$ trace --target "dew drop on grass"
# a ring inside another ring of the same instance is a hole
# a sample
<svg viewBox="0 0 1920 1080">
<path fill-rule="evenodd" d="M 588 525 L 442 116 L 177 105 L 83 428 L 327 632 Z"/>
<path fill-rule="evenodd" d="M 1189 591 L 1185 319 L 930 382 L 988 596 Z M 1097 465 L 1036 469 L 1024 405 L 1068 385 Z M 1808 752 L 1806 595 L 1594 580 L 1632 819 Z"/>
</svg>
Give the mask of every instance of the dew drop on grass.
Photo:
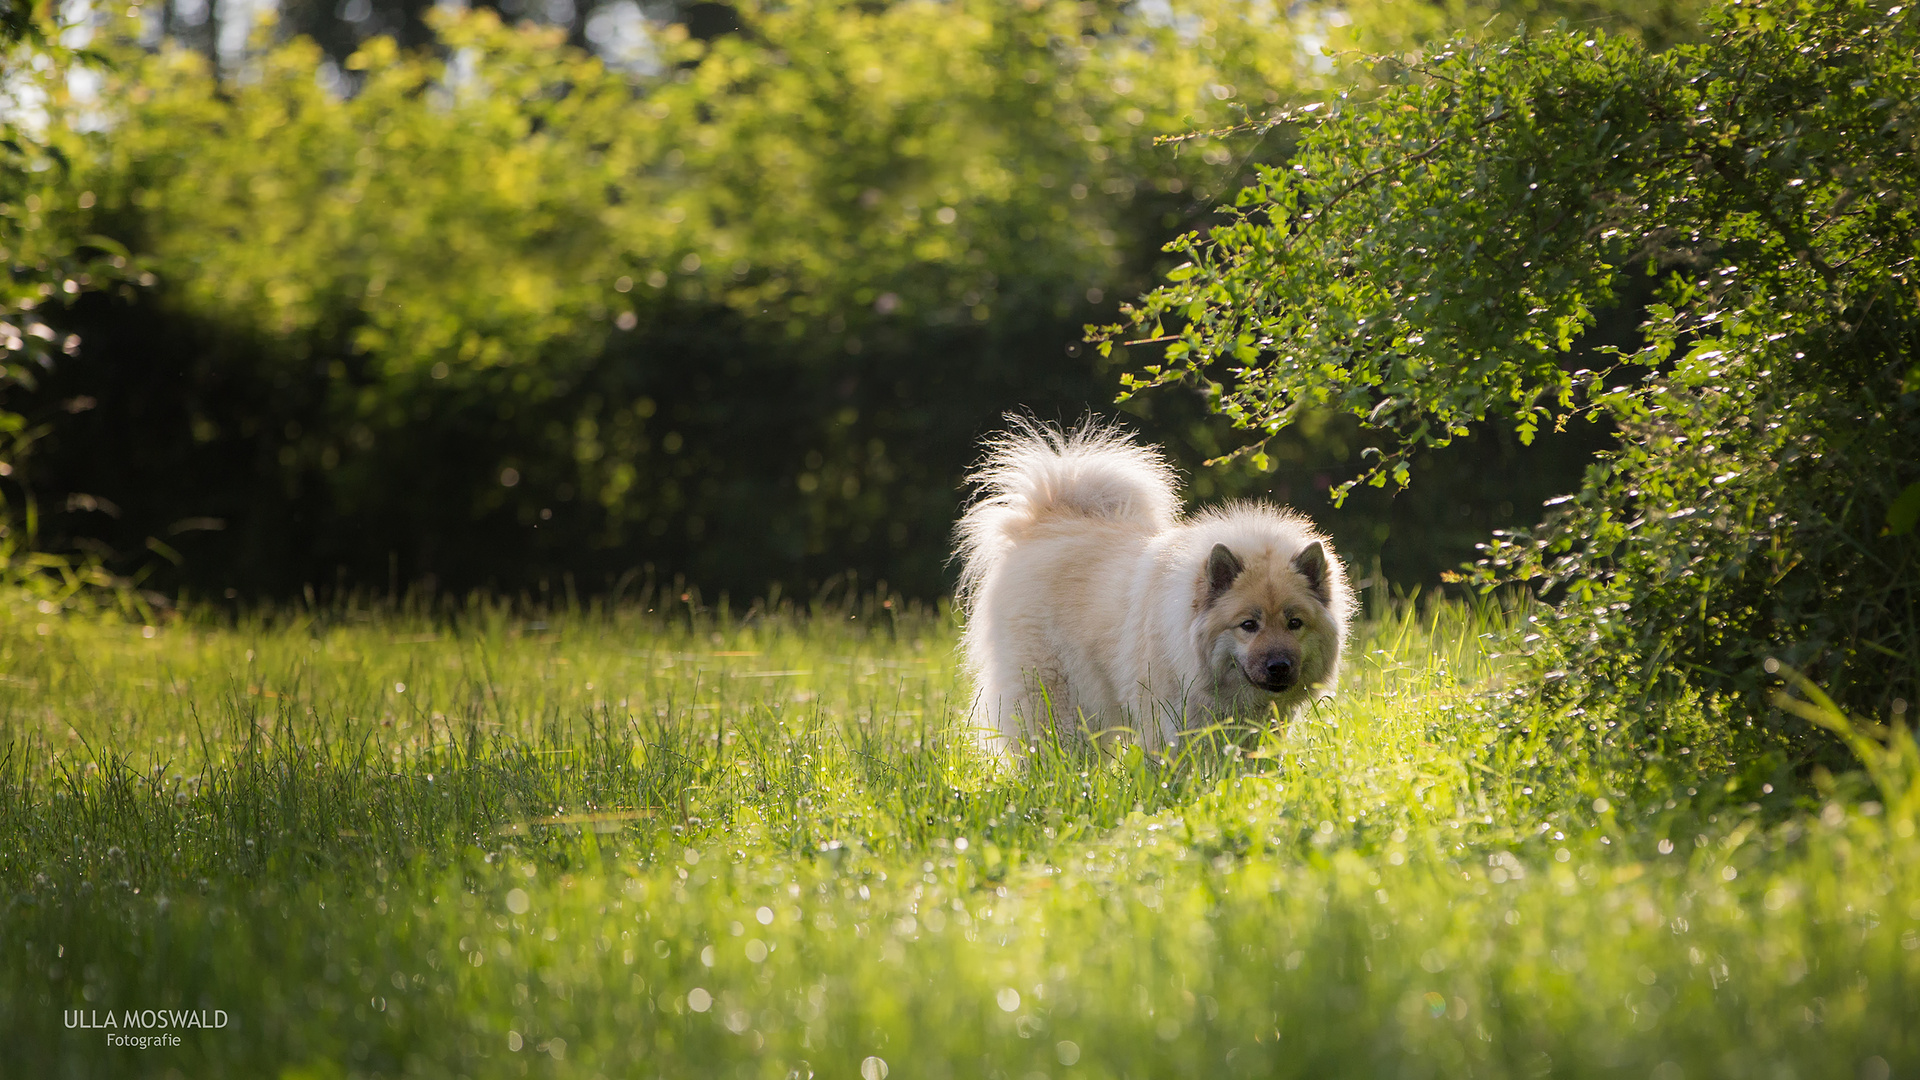
<svg viewBox="0 0 1920 1080">
<path fill-rule="evenodd" d="M 997 992 L 996 999 L 998 1005 L 1003 1011 L 1011 1013 L 1016 1011 L 1020 1008 L 1021 996 L 1016 988 L 1006 987 Z"/>
<path fill-rule="evenodd" d="M 705 1013 L 711 1008 L 713 1001 L 711 994 L 703 988 L 696 987 L 687 994 L 687 1006 L 696 1013 Z"/>
<path fill-rule="evenodd" d="M 506 897 L 506 905 L 511 912 L 517 915 L 524 914 L 529 910 L 530 902 L 528 894 L 522 889 L 516 888 L 509 891 Z"/>
<path fill-rule="evenodd" d="M 1056 1052 L 1059 1062 L 1064 1066 L 1072 1066 L 1080 1059 L 1081 1053 L 1079 1046 L 1071 1041 L 1061 1041 L 1056 1044 Z"/>
<path fill-rule="evenodd" d="M 889 1070 L 887 1062 L 882 1058 L 875 1056 L 869 1056 L 862 1061 L 860 1068 L 860 1074 L 863 1080 L 886 1080 Z"/>
</svg>

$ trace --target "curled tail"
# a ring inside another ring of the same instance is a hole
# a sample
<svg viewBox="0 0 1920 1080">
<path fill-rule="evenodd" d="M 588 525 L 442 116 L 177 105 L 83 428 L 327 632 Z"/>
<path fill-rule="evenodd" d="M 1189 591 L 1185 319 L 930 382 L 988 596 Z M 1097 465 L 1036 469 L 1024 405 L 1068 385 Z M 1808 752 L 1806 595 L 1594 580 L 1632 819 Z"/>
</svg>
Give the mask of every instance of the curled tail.
<svg viewBox="0 0 1920 1080">
<path fill-rule="evenodd" d="M 1143 532 L 1158 532 L 1174 524 L 1179 507 L 1174 471 L 1156 449 L 1139 445 L 1125 429 L 1090 418 L 1070 431 L 1031 418 L 1008 415 L 1009 431 L 989 439 L 983 460 L 967 478 L 975 496 L 957 526 L 955 558 L 962 563 L 958 594 L 964 607 L 970 608 L 973 594 L 1005 552 L 1017 544 L 1032 525 L 1048 518 L 1079 517 L 1136 527 Z"/>
</svg>

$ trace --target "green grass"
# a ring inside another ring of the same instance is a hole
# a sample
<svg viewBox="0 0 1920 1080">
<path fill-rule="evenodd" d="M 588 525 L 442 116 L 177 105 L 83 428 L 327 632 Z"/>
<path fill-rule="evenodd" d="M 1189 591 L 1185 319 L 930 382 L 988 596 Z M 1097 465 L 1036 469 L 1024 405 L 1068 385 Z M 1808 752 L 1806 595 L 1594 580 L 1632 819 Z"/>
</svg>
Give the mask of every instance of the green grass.
<svg viewBox="0 0 1920 1080">
<path fill-rule="evenodd" d="M 1522 659 L 1523 614 L 1385 605 L 1356 634 L 1341 698 L 1246 749 L 1212 734 L 1193 737 L 1171 758 L 1091 759 L 1041 744 L 1024 770 L 996 772 L 965 740 L 950 618 L 871 601 L 810 616 L 593 609 L 526 618 L 480 603 L 434 619 L 403 609 L 189 615 L 157 629 L 12 608 L 0 628 L 0 1073 L 25 1076 L 1135 1077 L 1358 1076 L 1888 1077 L 1920 1069 L 1920 859 L 1907 761 L 1837 776 L 1800 760 L 1803 722 L 1666 699 L 1578 709 L 1550 704 Z M 227 1027 L 178 1031 L 179 1046 L 124 1049 L 65 1018 L 164 1008 L 224 1010 Z"/>
</svg>

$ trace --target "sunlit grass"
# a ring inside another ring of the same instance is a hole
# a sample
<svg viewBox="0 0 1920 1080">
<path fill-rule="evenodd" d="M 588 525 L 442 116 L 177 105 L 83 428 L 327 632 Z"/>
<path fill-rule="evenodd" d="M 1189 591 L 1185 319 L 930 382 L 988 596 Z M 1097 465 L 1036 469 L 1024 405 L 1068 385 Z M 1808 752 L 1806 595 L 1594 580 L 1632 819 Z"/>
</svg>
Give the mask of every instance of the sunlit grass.
<svg viewBox="0 0 1920 1080">
<path fill-rule="evenodd" d="M 1352 645 L 1342 697 L 1255 741 L 1201 733 L 1163 759 L 1038 745 L 1021 769 L 995 767 L 967 740 L 948 617 L 873 597 L 849 609 L 721 615 L 681 606 L 520 616 L 481 603 L 435 618 L 403 608 L 186 618 L 157 629 L 19 614 L 1 627 L 0 1034 L 19 1069 L 51 1075 L 1089 1076 L 1378 1075 L 1890 1076 L 1920 1065 L 1910 1021 L 1920 1006 L 1920 866 L 1910 803 L 1798 763 L 1778 729 L 1675 700 L 1576 710 L 1543 695 L 1522 658 L 1526 612 L 1379 603 Z M 181 1045 L 132 1051 L 66 1019 L 153 1008 L 225 1010 L 228 1027 L 180 1031 Z"/>
</svg>

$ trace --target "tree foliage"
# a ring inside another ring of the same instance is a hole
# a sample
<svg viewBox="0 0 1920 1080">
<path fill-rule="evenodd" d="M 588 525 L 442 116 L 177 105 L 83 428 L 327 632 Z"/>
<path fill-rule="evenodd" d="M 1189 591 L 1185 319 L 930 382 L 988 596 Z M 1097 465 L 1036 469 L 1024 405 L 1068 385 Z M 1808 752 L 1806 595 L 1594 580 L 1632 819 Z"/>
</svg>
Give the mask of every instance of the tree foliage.
<svg viewBox="0 0 1920 1080">
<path fill-rule="evenodd" d="M 1769 657 L 1811 668 L 1856 705 L 1911 699 L 1920 659 L 1920 562 L 1899 510 L 1920 473 L 1910 449 L 1919 430 L 1920 228 L 1920 17 L 1909 7 L 1865 0 L 1811 0 L 1793 4 L 1727 4 L 1711 13 L 1706 40 L 1657 53 L 1625 40 L 1565 27 L 1493 45 L 1462 44 L 1400 69 L 1382 93 L 1299 110 L 1300 153 L 1241 191 L 1232 222 L 1176 242 L 1185 264 L 1106 336 L 1165 341 L 1165 361 L 1134 376 L 1134 388 L 1197 382 L 1237 425 L 1262 438 L 1284 429 L 1303 409 L 1330 407 L 1360 418 L 1378 434 L 1378 459 L 1356 483 L 1406 482 L 1410 450 L 1444 445 L 1482 420 L 1505 424 L 1523 441 L 1584 416 L 1616 424 L 1621 439 L 1539 528 L 1503 536 L 1490 546 L 1476 578 L 1566 588 L 1557 648 L 1608 683 L 1677 677 L 1716 689 L 1758 689 Z M 1639 341 L 1586 368 L 1569 361 L 1576 341 L 1606 307 L 1649 295 Z"/>
<path fill-rule="evenodd" d="M 92 33 L 111 67 L 58 61 L 31 73 L 50 110 L 49 145 L 74 163 L 44 199 L 75 229 L 120 239 L 155 284 L 79 295 L 41 310 L 80 350 L 5 399 L 48 422 L 30 471 L 50 510 L 44 536 L 119 561 L 179 559 L 158 581 L 287 595 L 310 583 L 386 584 L 434 575 L 445 585 L 517 588 L 572 572 L 590 589 L 646 562 L 742 593 L 813 584 L 852 567 L 924 596 L 941 591 L 959 480 L 982 432 L 1013 406 L 1067 418 L 1111 403 L 1123 361 L 1081 349 L 1082 326 L 1153 281 L 1166 239 L 1205 220 L 1251 161 L 1280 161 L 1289 139 L 1157 138 L 1245 123 L 1348 78 L 1319 48 L 1417 49 L 1453 19 L 1477 21 L 1497 9 L 1388 0 L 1284 9 L 1258 1 L 909 3 L 666 5 L 686 22 L 644 22 L 644 40 L 597 56 L 563 43 L 574 26 L 504 25 L 494 12 L 442 13 L 425 48 L 360 35 L 408 6 L 353 4 L 355 47 L 283 36 L 315 13 L 296 4 L 241 50 L 230 27 L 194 30 L 186 3 L 97 10 Z M 1377 499 L 1329 524 L 1362 567 L 1410 514 L 1409 572 L 1421 578 L 1528 497 L 1463 464 L 1434 506 Z M 1268 472 L 1243 462 L 1192 477 L 1201 497 L 1258 492 L 1317 510 L 1333 462 L 1357 448 L 1348 427 L 1319 415 L 1274 445 Z M 1219 427 L 1190 396 L 1131 403 L 1134 416 L 1191 463 L 1218 452 Z M 1490 456 L 1519 461 L 1488 436 Z"/>
<path fill-rule="evenodd" d="M 49 75 L 75 64 L 101 64 L 104 58 L 69 40 L 46 7 L 14 0 L 0 8 L 0 580 L 9 585 L 9 599 L 36 601 L 43 610 L 92 598 L 91 588 L 101 588 L 125 610 L 146 612 L 146 602 L 133 592 L 134 581 L 108 574 L 99 560 L 46 551 L 40 541 L 40 507 L 24 467 L 34 446 L 51 428 L 46 410 L 22 409 L 21 401 L 38 389 L 46 373 L 79 349 L 80 337 L 57 327 L 59 307 L 76 296 L 119 285 L 138 272 L 121 244 L 86 228 L 92 193 L 76 198 L 70 159 L 47 130 Z"/>
<path fill-rule="evenodd" d="M 658 69 L 620 69 L 564 44 L 559 30 L 506 26 L 487 11 L 440 16 L 441 49 L 409 53 L 378 37 L 349 57 L 338 80 L 317 46 L 300 39 L 263 49 L 225 72 L 194 50 L 123 43 L 95 101 L 68 101 L 62 143 L 96 203 L 89 220 L 148 259 L 159 285 L 124 308 L 75 311 L 92 350 L 68 366 L 61 393 L 96 396 L 102 407 L 64 429 L 57 466 L 79 491 L 106 476 L 128 521 L 257 588 L 293 589 L 349 563 L 360 580 L 435 573 L 468 584 L 518 579 L 515 567 L 615 572 L 649 560 L 748 591 L 866 565 L 927 594 L 939 589 L 958 476 L 980 431 L 1011 405 L 1097 400 L 1113 376 L 1066 352 L 1105 296 L 1137 288 L 1164 238 L 1205 208 L 1240 162 L 1216 142 L 1170 152 L 1154 136 L 1232 122 L 1322 77 L 1287 19 L 1243 20 L 1234 6 L 1202 0 L 1155 19 L 1086 4 L 819 4 L 741 8 L 745 29 L 703 43 L 678 26 L 655 27 Z"/>
</svg>

